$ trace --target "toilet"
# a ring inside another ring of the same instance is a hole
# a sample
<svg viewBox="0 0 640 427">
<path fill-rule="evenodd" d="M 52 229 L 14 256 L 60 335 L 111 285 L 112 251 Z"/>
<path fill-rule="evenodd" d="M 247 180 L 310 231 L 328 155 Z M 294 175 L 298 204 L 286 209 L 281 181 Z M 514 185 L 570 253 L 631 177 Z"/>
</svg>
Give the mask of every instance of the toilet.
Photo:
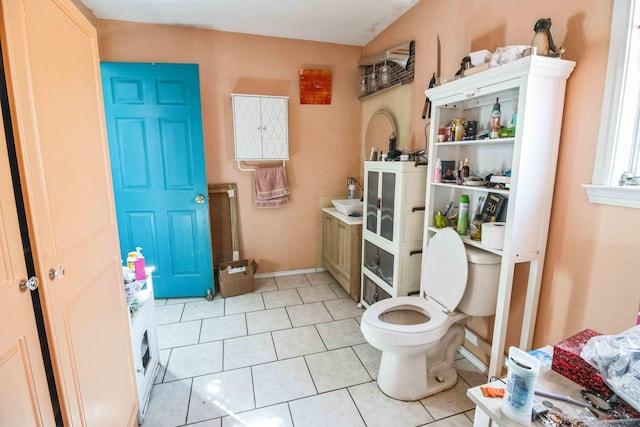
<svg viewBox="0 0 640 427">
<path fill-rule="evenodd" d="M 464 340 L 464 326 L 468 317 L 495 315 L 501 257 L 486 251 L 472 247 L 466 248 L 457 232 L 450 227 L 437 232 L 430 241 L 423 259 L 420 295 L 388 298 L 374 303 L 364 312 L 361 322 L 361 330 L 368 343 L 383 352 L 377 377 L 378 387 L 387 395 L 395 399 L 407 401 L 417 400 L 453 387 L 457 381 L 457 374 L 453 364 L 456 352 Z"/>
</svg>

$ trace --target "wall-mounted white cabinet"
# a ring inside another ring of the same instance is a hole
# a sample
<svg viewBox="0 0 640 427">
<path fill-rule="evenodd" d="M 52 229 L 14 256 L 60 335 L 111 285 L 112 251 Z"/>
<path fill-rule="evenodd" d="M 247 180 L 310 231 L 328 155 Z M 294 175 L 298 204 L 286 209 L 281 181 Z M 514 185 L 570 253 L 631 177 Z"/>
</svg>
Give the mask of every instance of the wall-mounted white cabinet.
<svg viewBox="0 0 640 427">
<path fill-rule="evenodd" d="M 239 94 L 232 94 L 232 102 L 234 130 L 235 159 L 239 161 L 274 160 L 288 160 L 289 156 L 288 147 L 288 97 Z"/>
<path fill-rule="evenodd" d="M 361 302 L 366 307 L 381 299 L 396 296 L 403 296 L 419 290 L 423 240 L 426 178 L 426 165 L 417 165 L 413 162 L 392 162 L 366 161 L 365 166 L 365 178 L 363 216 L 362 270 L 362 291 Z"/>
<path fill-rule="evenodd" d="M 435 165 L 437 159 L 458 161 L 468 159 L 472 170 L 483 174 L 511 170 L 510 189 L 501 189 L 433 182 L 433 167 L 428 168 L 426 232 L 423 246 L 424 250 L 436 231 L 434 218 L 437 211 L 443 211 L 452 200 L 456 205 L 462 194 L 468 194 L 471 202 L 470 218 L 479 197 L 487 197 L 490 191 L 507 197 L 506 211 L 502 216 L 505 222 L 505 231 L 502 249 L 495 249 L 464 236 L 464 243 L 502 256 L 497 304 L 490 355 L 489 375 L 500 375 L 504 356 L 505 342 L 515 265 L 519 263 L 530 263 L 522 327 L 519 346 L 527 350 L 531 348 L 544 260 L 554 187 L 559 140 L 561 128 L 566 81 L 575 66 L 575 62 L 538 56 L 530 56 L 427 90 L 426 94 L 432 102 L 433 108 L 429 153 L 429 165 Z M 455 118 L 478 121 L 478 129 L 488 129 L 491 118 L 491 111 L 497 97 L 502 107 L 502 124 L 509 126 L 513 113 L 517 112 L 515 137 L 451 142 L 437 142 L 438 129 L 448 125 Z"/>
</svg>

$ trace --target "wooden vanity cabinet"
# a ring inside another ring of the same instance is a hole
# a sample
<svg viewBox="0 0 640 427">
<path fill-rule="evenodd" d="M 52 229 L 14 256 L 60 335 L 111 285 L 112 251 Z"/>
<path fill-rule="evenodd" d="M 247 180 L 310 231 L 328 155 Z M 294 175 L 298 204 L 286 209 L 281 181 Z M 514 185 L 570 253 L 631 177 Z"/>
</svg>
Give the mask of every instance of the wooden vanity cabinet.
<svg viewBox="0 0 640 427">
<path fill-rule="evenodd" d="M 361 255 L 362 239 L 362 225 L 360 221 L 349 217 L 342 219 L 340 214 L 333 208 L 324 208 L 323 213 L 323 265 L 334 278 L 341 285 L 354 301 L 359 302 L 360 296 Z"/>
</svg>

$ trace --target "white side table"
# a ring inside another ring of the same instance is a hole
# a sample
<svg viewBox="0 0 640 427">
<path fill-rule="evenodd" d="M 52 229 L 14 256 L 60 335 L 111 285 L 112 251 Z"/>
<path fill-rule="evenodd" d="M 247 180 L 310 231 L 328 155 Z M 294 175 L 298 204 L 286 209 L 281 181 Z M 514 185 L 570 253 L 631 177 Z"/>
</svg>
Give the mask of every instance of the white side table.
<svg viewBox="0 0 640 427">
<path fill-rule="evenodd" d="M 141 289 L 133 300 L 128 304 L 130 316 L 130 327 L 132 347 L 139 403 L 138 422 L 142 424 L 146 412 L 153 383 L 160 366 L 158 345 L 155 322 L 155 308 L 152 278 L 153 267 L 146 268 L 147 280 L 141 281 Z"/>
</svg>

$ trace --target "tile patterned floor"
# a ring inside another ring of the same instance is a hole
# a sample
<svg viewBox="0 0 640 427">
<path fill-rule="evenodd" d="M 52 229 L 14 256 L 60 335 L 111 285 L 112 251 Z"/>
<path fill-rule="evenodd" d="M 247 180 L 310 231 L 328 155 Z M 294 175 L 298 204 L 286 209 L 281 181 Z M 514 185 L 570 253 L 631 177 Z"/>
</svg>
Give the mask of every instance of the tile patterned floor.
<svg viewBox="0 0 640 427">
<path fill-rule="evenodd" d="M 466 397 L 466 389 L 486 382 L 486 377 L 461 357 L 455 361 L 459 376 L 457 385 L 448 391 L 414 402 L 402 402 L 391 399 L 380 392 L 375 381 L 381 353 L 368 344 L 360 332 L 359 322 L 362 312 L 327 272 L 256 280 L 256 292 L 224 299 L 218 296 L 212 301 L 195 298 L 157 300 L 155 306 L 161 365 L 151 395 L 144 427 L 170 427 L 181 426 L 208 427 L 255 426 L 266 427 L 417 426 L 444 427 L 472 426 L 474 404 Z"/>
</svg>

